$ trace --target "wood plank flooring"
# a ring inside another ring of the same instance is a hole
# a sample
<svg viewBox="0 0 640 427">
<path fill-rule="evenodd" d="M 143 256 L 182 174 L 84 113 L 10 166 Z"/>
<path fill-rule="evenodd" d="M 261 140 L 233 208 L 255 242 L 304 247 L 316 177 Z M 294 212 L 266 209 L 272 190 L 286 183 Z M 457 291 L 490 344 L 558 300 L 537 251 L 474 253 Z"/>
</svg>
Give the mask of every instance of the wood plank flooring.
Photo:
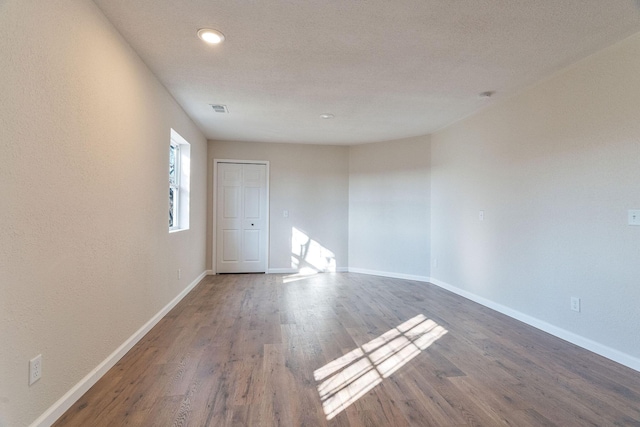
<svg viewBox="0 0 640 427">
<path fill-rule="evenodd" d="M 346 273 L 296 277 L 277 275 L 223 275 L 207 277 L 96 384 L 58 420 L 55 426 L 390 426 L 640 426 L 640 373 L 615 363 L 434 286 L 417 282 Z"/>
</svg>

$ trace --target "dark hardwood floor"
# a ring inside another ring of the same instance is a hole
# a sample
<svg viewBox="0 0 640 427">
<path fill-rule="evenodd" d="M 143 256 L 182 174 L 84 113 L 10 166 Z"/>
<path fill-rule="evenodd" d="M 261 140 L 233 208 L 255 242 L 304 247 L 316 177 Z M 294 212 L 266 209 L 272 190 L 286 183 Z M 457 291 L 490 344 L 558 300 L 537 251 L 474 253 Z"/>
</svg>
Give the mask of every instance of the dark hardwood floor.
<svg viewBox="0 0 640 427">
<path fill-rule="evenodd" d="M 232 275 L 208 276 L 133 349 L 57 421 L 56 426 L 459 426 L 640 426 L 640 373 L 627 368 L 429 284 L 347 273 L 296 277 L 277 275 Z"/>
</svg>

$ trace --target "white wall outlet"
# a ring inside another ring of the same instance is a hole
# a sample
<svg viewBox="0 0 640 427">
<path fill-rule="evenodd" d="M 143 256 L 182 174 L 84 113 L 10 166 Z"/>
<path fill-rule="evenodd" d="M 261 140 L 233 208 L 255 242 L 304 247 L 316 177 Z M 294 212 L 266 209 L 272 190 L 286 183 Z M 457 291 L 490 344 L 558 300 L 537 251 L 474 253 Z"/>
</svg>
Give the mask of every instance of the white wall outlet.
<svg viewBox="0 0 640 427">
<path fill-rule="evenodd" d="M 436 268 L 438 267 L 438 260 L 439 259 L 435 258 L 433 260 L 433 267 Z"/>
<path fill-rule="evenodd" d="M 628 213 L 628 225 L 640 226 L 640 210 L 629 210 Z"/>
<path fill-rule="evenodd" d="M 283 216 L 284 218 L 288 218 L 289 216 L 289 211 L 287 210 L 283 210 Z"/>
<path fill-rule="evenodd" d="M 571 297 L 571 310 L 578 312 L 580 312 L 580 298 L 575 297 Z"/>
<path fill-rule="evenodd" d="M 33 384 L 41 378 L 42 374 L 42 355 L 40 354 L 35 357 L 29 361 L 29 385 Z"/>
<path fill-rule="evenodd" d="M 478 215 L 479 221 L 484 221 L 484 210 L 480 210 L 479 213 L 479 217 Z"/>
<path fill-rule="evenodd" d="M 181 269 L 178 269 L 177 271 L 177 275 L 178 279 L 181 279 Z"/>
</svg>

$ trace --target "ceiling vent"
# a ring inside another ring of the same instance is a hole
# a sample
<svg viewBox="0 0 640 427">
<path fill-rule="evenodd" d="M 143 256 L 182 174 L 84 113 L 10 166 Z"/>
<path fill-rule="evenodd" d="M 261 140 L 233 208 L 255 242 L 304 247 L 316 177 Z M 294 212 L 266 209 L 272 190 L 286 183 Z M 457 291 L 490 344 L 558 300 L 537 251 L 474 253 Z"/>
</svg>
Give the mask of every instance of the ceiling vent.
<svg viewBox="0 0 640 427">
<path fill-rule="evenodd" d="M 228 113 L 228 110 L 226 105 L 216 104 L 210 104 L 214 111 L 214 112 L 219 113 Z"/>
</svg>

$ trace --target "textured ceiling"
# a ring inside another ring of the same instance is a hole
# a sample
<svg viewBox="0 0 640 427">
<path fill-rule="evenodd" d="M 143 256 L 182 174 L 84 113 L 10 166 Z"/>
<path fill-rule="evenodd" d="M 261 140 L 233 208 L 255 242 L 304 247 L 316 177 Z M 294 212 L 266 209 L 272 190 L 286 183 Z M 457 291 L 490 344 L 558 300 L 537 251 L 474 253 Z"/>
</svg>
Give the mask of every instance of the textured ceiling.
<svg viewBox="0 0 640 427">
<path fill-rule="evenodd" d="M 640 10 L 634 0 L 233 0 L 94 0 L 209 139 L 334 144 L 357 144 L 427 134 L 456 121 L 505 96 L 509 96 L 596 51 L 640 31 Z M 197 28 L 210 27 L 222 31 L 228 39 L 220 46 L 207 46 L 196 37 Z M 229 114 L 215 113 L 209 104 L 227 104 Z M 491 99 L 480 99 L 479 92 L 497 91 Z M 321 113 L 334 113 L 334 120 L 319 119 Z"/>
</svg>

